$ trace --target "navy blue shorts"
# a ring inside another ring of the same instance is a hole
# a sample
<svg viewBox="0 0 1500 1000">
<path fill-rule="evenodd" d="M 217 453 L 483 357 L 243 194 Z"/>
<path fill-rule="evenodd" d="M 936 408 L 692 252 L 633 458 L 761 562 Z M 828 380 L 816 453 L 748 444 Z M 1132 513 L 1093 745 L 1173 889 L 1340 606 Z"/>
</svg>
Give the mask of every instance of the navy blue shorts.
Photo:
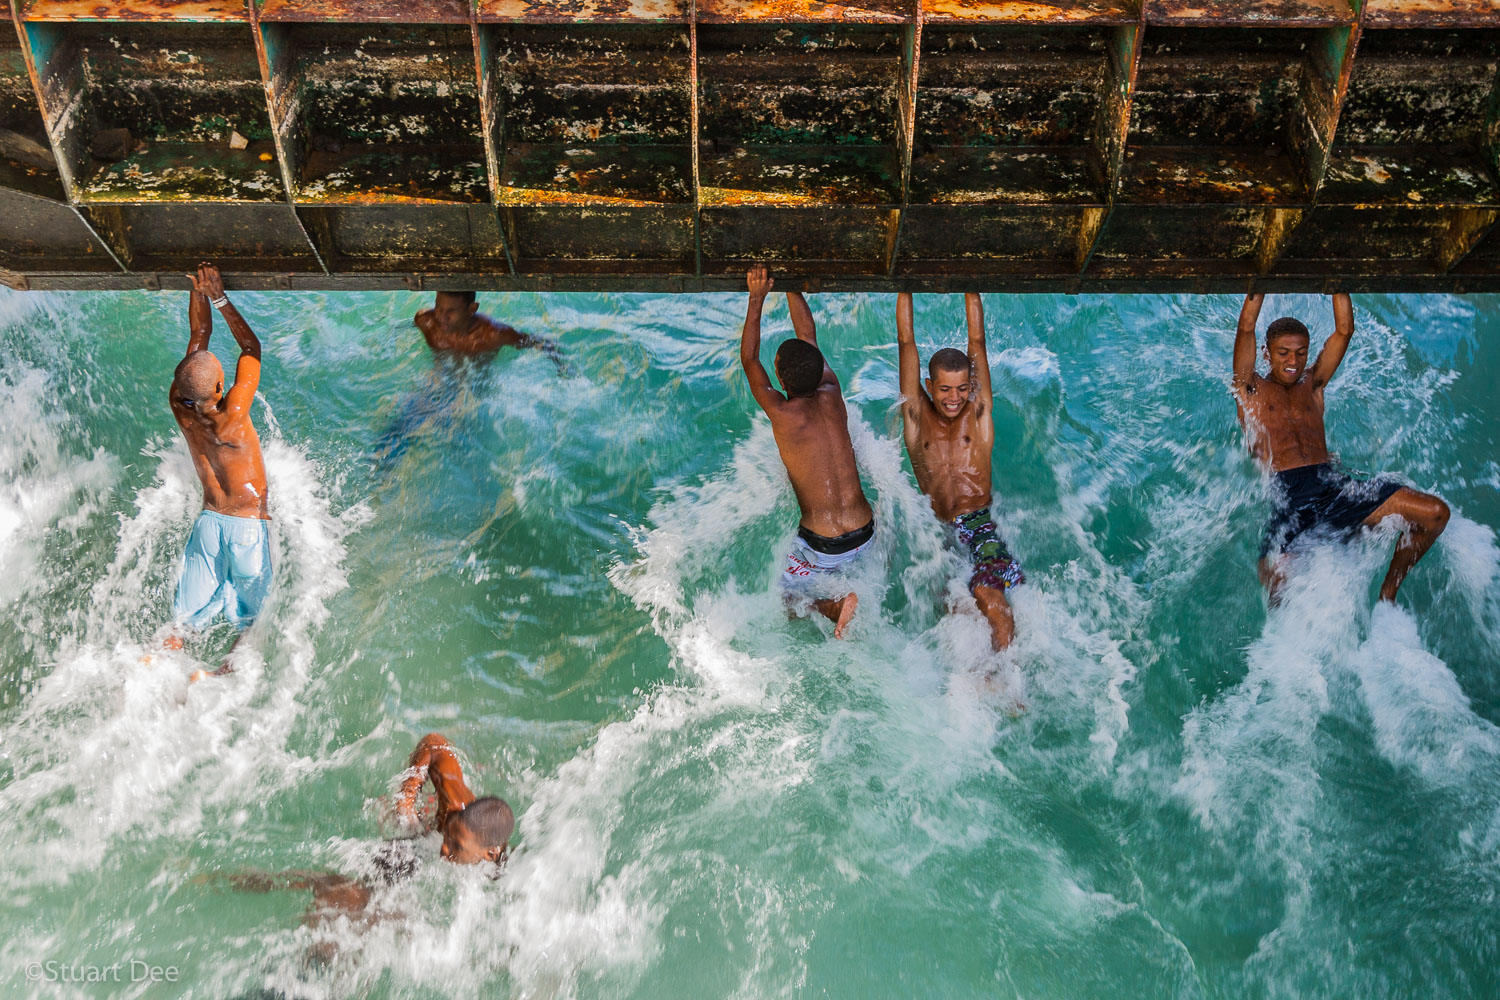
<svg viewBox="0 0 1500 1000">
<path fill-rule="evenodd" d="M 1355 479 L 1328 462 L 1278 472 L 1274 478 L 1275 510 L 1265 529 L 1260 550 L 1261 558 L 1284 551 L 1299 536 L 1311 532 L 1341 540 L 1351 537 L 1375 510 L 1404 485 L 1387 477 L 1363 481 Z"/>
</svg>

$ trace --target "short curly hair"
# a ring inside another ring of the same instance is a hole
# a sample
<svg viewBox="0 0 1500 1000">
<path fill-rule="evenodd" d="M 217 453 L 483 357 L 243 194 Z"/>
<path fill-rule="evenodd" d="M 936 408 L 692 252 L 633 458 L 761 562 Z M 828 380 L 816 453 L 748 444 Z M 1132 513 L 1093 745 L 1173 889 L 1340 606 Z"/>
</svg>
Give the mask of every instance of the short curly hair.
<svg viewBox="0 0 1500 1000">
<path fill-rule="evenodd" d="M 811 396 L 820 384 L 825 366 L 825 360 L 819 348 L 805 341 L 793 338 L 784 342 L 779 346 L 775 356 L 776 371 L 788 396 L 795 397 Z"/>
<path fill-rule="evenodd" d="M 1267 345 L 1279 337 L 1288 336 L 1299 336 L 1310 339 L 1309 331 L 1301 321 L 1290 317 L 1285 317 L 1274 320 L 1268 327 L 1266 333 L 1266 341 Z"/>
</svg>

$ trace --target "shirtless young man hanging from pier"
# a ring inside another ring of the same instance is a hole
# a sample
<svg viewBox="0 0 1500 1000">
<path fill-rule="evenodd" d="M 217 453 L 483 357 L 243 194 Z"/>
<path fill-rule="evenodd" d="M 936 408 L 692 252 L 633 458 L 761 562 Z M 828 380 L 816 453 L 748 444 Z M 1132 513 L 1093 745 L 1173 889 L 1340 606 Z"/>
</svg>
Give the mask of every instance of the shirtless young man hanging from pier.
<svg viewBox="0 0 1500 1000">
<path fill-rule="evenodd" d="M 1352 302 L 1347 292 L 1333 295 L 1335 327 L 1309 372 L 1306 368 L 1310 337 L 1304 324 L 1292 318 L 1277 319 L 1268 326 L 1263 354 L 1271 365 L 1267 376 L 1257 374 L 1255 329 L 1264 296 L 1255 292 L 1246 296 L 1238 322 L 1233 357 L 1233 391 L 1252 454 L 1272 471 L 1275 511 L 1264 533 L 1258 573 L 1274 604 L 1285 581 L 1286 563 L 1294 539 L 1313 532 L 1344 539 L 1395 514 L 1406 523 L 1379 594 L 1382 601 L 1393 601 L 1403 578 L 1445 529 L 1451 512 L 1443 500 L 1384 478 L 1361 482 L 1344 473 L 1332 460 L 1325 440 L 1324 391 L 1345 356 L 1354 328 Z"/>
<path fill-rule="evenodd" d="M 902 421 L 905 443 L 920 490 L 929 497 L 936 517 L 951 527 L 974 567 L 968 586 L 990 627 L 992 645 L 997 651 L 1010 645 L 1015 627 L 1005 592 L 1026 580 L 999 535 L 990 513 L 992 498 L 991 457 L 994 441 L 990 366 L 987 359 L 982 300 L 978 294 L 966 293 L 968 354 L 947 347 L 935 353 L 929 361 L 925 392 L 920 377 L 919 358 L 914 336 L 912 294 L 898 295 L 897 320 Z"/>
<path fill-rule="evenodd" d="M 262 345 L 226 295 L 218 268 L 205 262 L 191 278 L 193 282 L 189 311 L 190 335 L 186 355 L 176 368 L 169 394 L 170 408 L 184 437 L 203 488 L 203 508 L 194 523 L 186 547 L 173 606 L 174 624 L 204 628 L 221 614 L 239 629 L 249 626 L 259 613 L 271 580 L 268 492 L 260 441 L 250 413 L 260 378 Z M 223 367 L 208 349 L 215 308 L 221 313 L 241 350 L 233 385 L 225 393 Z M 174 633 L 165 641 L 168 648 L 181 649 L 183 640 Z M 229 672 L 227 660 L 215 673 Z"/>
<path fill-rule="evenodd" d="M 433 307 L 415 314 L 414 321 L 434 354 L 493 356 L 501 347 L 534 348 L 542 351 L 562 372 L 566 366 L 559 348 L 550 341 L 522 333 L 510 326 L 477 312 L 477 297 L 474 291 L 440 291 L 436 293 Z"/>
<path fill-rule="evenodd" d="M 508 841 L 514 829 L 514 814 L 507 802 L 497 797 L 477 797 L 467 786 L 454 747 L 439 733 L 428 733 L 419 742 L 408 760 L 394 809 L 407 834 L 418 835 L 436 830 L 443 835 L 439 856 L 455 864 L 502 863 L 508 855 Z M 244 891 L 311 890 L 314 896 L 303 923 L 316 927 L 344 916 L 357 928 L 366 928 L 381 916 L 368 911 L 376 885 L 371 881 L 333 872 L 294 870 L 277 873 L 245 872 L 223 878 L 231 887 Z M 405 839 L 385 842 L 372 859 L 377 881 L 390 885 L 413 875 L 421 861 Z M 421 817 L 416 798 L 429 780 L 435 791 L 435 811 L 430 820 Z M 320 957 L 331 958 L 331 949 L 325 948 Z"/>
<path fill-rule="evenodd" d="M 776 391 L 760 359 L 762 308 L 774 283 L 762 265 L 747 272 L 748 305 L 741 341 L 741 361 L 753 397 L 766 413 L 801 511 L 798 533 L 782 574 L 782 585 L 790 602 L 811 597 L 814 608 L 835 623 L 834 637 L 844 638 L 859 602 L 855 593 L 819 597 L 818 591 L 837 581 L 838 574 L 868 549 L 874 534 L 873 512 L 863 492 L 848 427 L 848 417 L 839 382 L 817 347 L 815 325 L 809 307 L 800 292 L 785 293 L 796 337 L 779 345 L 774 364 L 785 394 Z"/>
</svg>

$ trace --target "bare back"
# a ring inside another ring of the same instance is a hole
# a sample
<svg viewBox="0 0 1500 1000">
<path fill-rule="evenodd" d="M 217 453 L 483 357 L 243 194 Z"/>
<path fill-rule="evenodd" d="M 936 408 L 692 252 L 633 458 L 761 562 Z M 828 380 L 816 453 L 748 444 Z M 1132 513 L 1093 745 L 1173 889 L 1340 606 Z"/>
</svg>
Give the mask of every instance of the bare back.
<svg viewBox="0 0 1500 1000">
<path fill-rule="evenodd" d="M 747 276 L 750 294 L 741 339 L 741 362 L 752 395 L 770 419 L 777 445 L 800 506 L 802 528 L 830 539 L 863 528 L 873 520 L 873 512 L 863 492 L 847 423 L 848 414 L 838 381 L 825 359 L 819 381 L 809 394 L 790 396 L 776 390 L 759 358 L 761 315 L 765 297 L 773 283 L 763 267 L 757 266 Z M 808 304 L 799 293 L 788 292 L 787 301 L 797 338 L 817 348 L 816 328 Z"/>
<path fill-rule="evenodd" d="M 235 406 L 247 361 L 258 369 L 259 361 L 242 357 L 235 384 L 222 399 L 217 409 L 205 412 L 188 409 L 172 398 L 171 408 L 185 439 L 203 490 L 203 509 L 231 516 L 269 519 L 267 482 L 259 438 L 251 417 L 249 401 Z M 252 391 L 239 394 L 254 397 Z"/>
<path fill-rule="evenodd" d="M 203 398 L 191 399 L 181 395 L 175 378 L 169 394 L 169 406 L 185 439 L 204 492 L 203 509 L 231 516 L 269 519 L 267 482 L 260 442 L 250 414 L 261 375 L 261 347 L 257 337 L 225 293 L 218 268 L 204 263 L 192 277 L 194 287 L 189 304 L 190 335 L 184 365 L 198 352 L 207 352 L 212 333 L 214 308 L 219 309 L 241 351 L 233 385 L 220 395 L 205 388 Z M 222 387 L 222 373 L 214 360 L 212 371 Z"/>
<path fill-rule="evenodd" d="M 466 331 L 456 334 L 447 332 L 437 320 L 434 309 L 420 311 L 414 318 L 415 325 L 421 330 L 430 349 L 436 352 L 479 354 L 495 352 L 502 346 L 520 347 L 527 346 L 525 337 L 518 331 L 483 314 L 474 314 Z"/>
<path fill-rule="evenodd" d="M 777 444 L 800 507 L 800 525 L 824 537 L 835 537 L 861 528 L 870 522 L 874 514 L 863 492 L 847 423 L 847 410 L 837 381 L 823 383 L 811 397 L 790 398 L 766 409 Z"/>
</svg>

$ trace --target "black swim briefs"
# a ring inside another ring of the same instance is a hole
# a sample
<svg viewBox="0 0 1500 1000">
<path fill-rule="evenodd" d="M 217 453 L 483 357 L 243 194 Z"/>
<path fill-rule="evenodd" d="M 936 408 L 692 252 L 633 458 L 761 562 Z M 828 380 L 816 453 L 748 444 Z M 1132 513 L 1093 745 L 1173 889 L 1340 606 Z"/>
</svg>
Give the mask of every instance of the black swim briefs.
<svg viewBox="0 0 1500 1000">
<path fill-rule="evenodd" d="M 875 532 L 873 519 L 862 527 L 838 536 L 830 537 L 820 535 L 800 526 L 797 535 L 814 551 L 827 555 L 837 555 L 854 550 L 870 540 Z"/>
</svg>

